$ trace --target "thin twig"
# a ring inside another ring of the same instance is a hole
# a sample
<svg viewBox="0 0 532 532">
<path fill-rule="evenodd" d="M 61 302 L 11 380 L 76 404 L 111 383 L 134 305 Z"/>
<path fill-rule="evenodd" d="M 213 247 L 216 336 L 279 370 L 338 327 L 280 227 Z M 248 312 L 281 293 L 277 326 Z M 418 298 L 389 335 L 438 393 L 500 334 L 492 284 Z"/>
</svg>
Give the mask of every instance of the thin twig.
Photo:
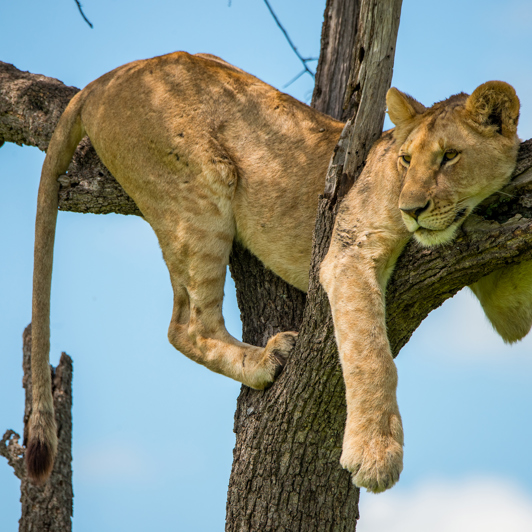
<svg viewBox="0 0 532 532">
<path fill-rule="evenodd" d="M 283 89 L 285 89 L 293 83 L 298 79 L 304 74 L 308 71 L 307 70 L 303 70 L 298 74 L 291 80 L 283 86 Z"/>
<path fill-rule="evenodd" d="M 82 16 L 85 21 L 90 27 L 91 29 L 93 28 L 93 24 L 88 20 L 83 11 L 82 8 L 81 4 L 79 0 L 75 0 L 75 1 L 80 12 Z"/>
<path fill-rule="evenodd" d="M 279 20 L 272 8 L 268 0 L 263 0 L 278 26 L 283 33 L 287 41 L 295 53 L 302 63 L 304 67 L 304 71 L 300 74 L 292 81 L 287 85 L 286 84 L 284 88 L 300 77 L 303 73 L 308 72 L 314 79 L 315 75 L 307 66 L 307 62 L 316 60 L 318 58 L 303 58 L 291 40 L 287 32 Z"/>
</svg>

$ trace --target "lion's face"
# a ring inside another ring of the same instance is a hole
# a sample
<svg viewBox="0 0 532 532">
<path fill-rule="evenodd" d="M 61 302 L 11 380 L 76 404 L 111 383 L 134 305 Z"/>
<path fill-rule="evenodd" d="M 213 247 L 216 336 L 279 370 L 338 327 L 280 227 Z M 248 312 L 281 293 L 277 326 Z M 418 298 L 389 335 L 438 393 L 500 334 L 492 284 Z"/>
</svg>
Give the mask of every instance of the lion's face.
<svg viewBox="0 0 532 532">
<path fill-rule="evenodd" d="M 481 201 L 498 190 L 507 183 L 514 168 L 519 142 L 516 132 L 519 109 L 519 102 L 512 87 L 504 82 L 488 82 L 476 89 L 471 96 L 460 94 L 439 103 L 427 110 L 418 102 L 394 89 L 390 89 L 387 100 L 390 117 L 397 127 L 394 133 L 397 142 L 402 143 L 399 151 L 397 164 L 403 183 L 398 205 L 407 228 L 423 246 L 433 246 L 450 241 L 464 220 Z"/>
</svg>

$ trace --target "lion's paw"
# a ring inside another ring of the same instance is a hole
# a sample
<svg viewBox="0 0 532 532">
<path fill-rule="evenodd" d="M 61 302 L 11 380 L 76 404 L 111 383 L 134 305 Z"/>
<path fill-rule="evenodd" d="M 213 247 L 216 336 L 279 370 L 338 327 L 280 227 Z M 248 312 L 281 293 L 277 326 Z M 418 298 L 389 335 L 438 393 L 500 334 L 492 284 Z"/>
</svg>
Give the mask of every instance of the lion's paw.
<svg viewBox="0 0 532 532">
<path fill-rule="evenodd" d="M 296 342 L 297 337 L 297 333 L 293 332 L 283 332 L 277 334 L 270 339 L 262 352 L 261 360 L 258 363 L 253 372 L 253 382 L 248 385 L 256 389 L 264 389 L 273 382 L 281 372 L 285 365 L 288 357 Z"/>
<path fill-rule="evenodd" d="M 340 462 L 343 468 L 351 472 L 353 484 L 357 486 L 366 488 L 368 492 L 379 493 L 391 488 L 398 480 L 403 467 L 403 446 L 390 435 L 363 442 L 357 441 L 345 442 Z"/>
<path fill-rule="evenodd" d="M 270 338 L 265 348 L 265 358 L 268 358 L 273 367 L 273 380 L 280 374 L 286 363 L 288 357 L 295 345 L 298 334 L 294 332 L 282 332 Z"/>
</svg>

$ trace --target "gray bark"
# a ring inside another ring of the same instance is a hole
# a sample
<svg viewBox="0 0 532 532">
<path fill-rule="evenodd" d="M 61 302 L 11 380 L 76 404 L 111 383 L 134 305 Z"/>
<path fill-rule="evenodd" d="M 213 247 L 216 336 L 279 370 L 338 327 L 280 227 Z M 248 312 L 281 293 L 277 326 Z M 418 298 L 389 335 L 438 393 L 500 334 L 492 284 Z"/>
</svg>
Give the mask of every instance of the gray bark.
<svg viewBox="0 0 532 532">
<path fill-rule="evenodd" d="M 312 101 L 312 107 L 339 120 L 345 120 L 349 117 L 344 114 L 345 91 L 351 69 L 359 11 L 360 0 L 327 0 L 324 16 L 324 22 L 322 27 L 321 46 Z"/>
<path fill-rule="evenodd" d="M 12 142 L 21 145 L 35 146 L 43 151 L 47 149 L 51 136 L 64 109 L 70 100 L 80 89 L 66 86 L 58 80 L 41 75 L 21 71 L 12 65 L 0 61 L 0 146 L 5 142 Z M 60 210 L 77 212 L 133 214 L 140 215 L 140 211 L 99 159 L 87 138 L 85 137 L 76 151 L 68 171 L 68 176 L 61 177 L 60 202 Z"/>
<path fill-rule="evenodd" d="M 72 471 L 71 463 L 72 421 L 71 413 L 72 405 L 72 359 L 63 352 L 59 365 L 55 368 L 51 367 L 53 396 L 56 421 L 58 429 L 58 451 L 51 476 L 45 486 L 39 487 L 34 485 L 27 479 L 24 458 L 25 448 L 19 444 L 20 435 L 11 430 L 6 431 L 0 443 L 0 454 L 5 457 L 13 468 L 15 474 L 21 481 L 21 497 L 22 509 L 19 527 L 19 532 L 70 532 L 73 509 Z M 32 404 L 31 355 L 31 325 L 25 329 L 23 336 L 23 361 L 25 397 L 24 427 L 26 432 L 31 413 Z"/>
</svg>

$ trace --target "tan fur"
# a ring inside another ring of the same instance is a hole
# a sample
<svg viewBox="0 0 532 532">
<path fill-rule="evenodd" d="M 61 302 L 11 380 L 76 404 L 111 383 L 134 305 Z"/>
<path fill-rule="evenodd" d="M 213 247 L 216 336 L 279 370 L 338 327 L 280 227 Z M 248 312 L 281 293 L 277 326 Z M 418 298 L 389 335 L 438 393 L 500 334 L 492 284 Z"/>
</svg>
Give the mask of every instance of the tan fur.
<svg viewBox="0 0 532 532">
<path fill-rule="evenodd" d="M 221 312 L 225 274 L 233 239 L 239 240 L 268 267 L 299 289 L 307 290 L 312 234 L 318 196 L 323 190 L 327 164 L 344 126 L 214 56 L 177 53 L 124 65 L 88 85 L 67 107 L 52 138 L 42 173 L 36 232 L 33 333 L 34 402 L 29 444 L 34 449 L 32 461 L 28 461 L 29 474 L 38 481 L 47 477 L 56 448 L 48 367 L 50 282 L 57 201 L 57 177 L 65 172 L 76 146 L 85 133 L 89 136 L 100 158 L 130 195 L 156 233 L 169 271 L 174 293 L 174 308 L 168 335 L 172 344 L 187 356 L 211 369 L 259 390 L 273 382 L 295 342 L 296 332 L 279 333 L 263 349 L 237 341 L 226 330 Z M 354 482 L 376 492 L 395 484 L 402 467 L 402 426 L 395 398 L 396 374 L 385 331 L 384 288 L 397 258 L 412 232 L 424 246 L 448 241 L 465 217 L 456 215 L 465 207 L 468 214 L 477 202 L 504 185 L 514 166 L 517 147 L 515 105 L 509 86 L 503 83 L 471 97 L 459 96 L 428 109 L 393 88 L 389 94 L 390 114 L 397 124 L 395 136 L 387 132 L 372 150 L 361 178 L 342 204 L 330 249 L 322 267 L 321 278 L 330 299 L 346 385 L 348 410 L 342 465 L 352 471 Z M 447 168 L 440 167 L 442 153 L 449 147 L 460 151 L 460 157 Z M 412 155 L 409 169 L 397 161 L 402 150 Z"/>
<path fill-rule="evenodd" d="M 342 204 L 336 223 L 330 248 L 321 268 L 321 281 L 329 296 L 346 387 L 348 411 L 341 464 L 352 472 L 354 483 L 376 493 L 389 488 L 398 480 L 403 460 L 403 433 L 396 398 L 397 374 L 386 335 L 384 293 L 396 259 L 412 234 L 422 246 L 432 246 L 450 241 L 465 218 L 479 202 L 506 184 L 514 168 L 519 141 L 516 135 L 519 103 L 512 87 L 502 82 L 489 82 L 479 87 L 470 97 L 464 94 L 451 97 L 427 110 L 412 98 L 395 89 L 390 89 L 387 98 L 389 113 L 396 126 L 395 131 L 386 133 L 373 147 L 361 176 Z M 532 323 L 532 267 L 520 266 L 492 275 L 476 284 L 474 290 L 481 300 L 487 314 L 503 337 L 510 330 L 514 340 L 526 335 Z M 510 324 L 513 314 L 519 314 L 519 328 Z M 497 274 L 505 281 L 490 281 Z M 456 155 L 446 162 L 445 153 Z M 523 295 L 516 300 L 517 292 Z"/>
<path fill-rule="evenodd" d="M 478 298 L 487 316 L 493 327 L 506 343 L 513 343 L 520 340 L 526 336 L 531 328 L 532 318 L 532 262 L 525 262 L 501 269 L 481 279 L 470 287 Z"/>
</svg>

